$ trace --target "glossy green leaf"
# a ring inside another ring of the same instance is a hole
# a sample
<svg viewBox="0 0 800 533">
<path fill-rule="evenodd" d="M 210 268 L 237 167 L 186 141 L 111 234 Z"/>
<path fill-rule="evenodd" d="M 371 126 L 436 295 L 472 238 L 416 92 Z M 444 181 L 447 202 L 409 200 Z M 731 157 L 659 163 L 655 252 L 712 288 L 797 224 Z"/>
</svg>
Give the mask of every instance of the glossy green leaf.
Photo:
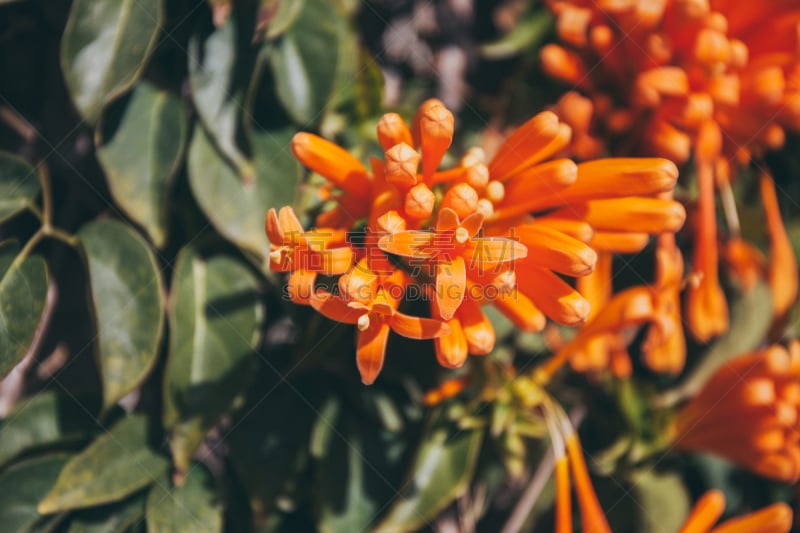
<svg viewBox="0 0 800 533">
<path fill-rule="evenodd" d="M 97 407 L 91 402 L 85 402 L 71 396 L 51 392 L 41 392 L 17 405 L 0 423 L 0 466 L 23 452 L 64 441 L 86 438 L 97 428 L 97 423 L 91 414 Z"/>
<path fill-rule="evenodd" d="M 298 18 L 275 45 L 270 57 L 276 84 L 276 90 L 281 103 L 296 122 L 306 126 L 320 122 L 332 94 L 339 57 L 339 49 L 337 25 L 342 17 L 326 0 L 305 0 L 305 4 Z"/>
<path fill-rule="evenodd" d="M 251 137 L 255 158 L 255 181 L 242 182 L 232 166 L 227 163 L 211 142 L 204 128 L 197 126 L 189 149 L 188 168 L 190 183 L 195 198 L 216 229 L 224 236 L 241 247 L 259 254 L 268 254 L 269 244 L 264 232 L 264 222 L 268 209 L 293 203 L 300 171 L 290 149 L 290 142 L 294 131 L 287 129 L 271 131 L 254 131 Z"/>
<path fill-rule="evenodd" d="M 633 476 L 634 489 L 633 498 L 638 505 L 638 522 L 637 531 L 644 533 L 651 533 L 674 532 L 679 531 L 684 520 L 688 515 L 691 507 L 689 495 L 680 475 L 670 472 L 654 472 L 649 469 L 638 472 Z"/>
<path fill-rule="evenodd" d="M 553 27 L 555 18 L 547 10 L 535 10 L 522 20 L 507 34 L 497 41 L 483 45 L 480 50 L 482 56 L 488 59 L 496 60 L 508 58 L 528 50 L 535 49 L 546 37 Z"/>
<path fill-rule="evenodd" d="M 46 262 L 39 256 L 30 256 L 21 260 L 18 258 L 19 246 L 14 242 L 8 241 L 0 245 L 0 379 L 8 374 L 24 356 L 35 333 L 45 307 L 48 281 Z"/>
<path fill-rule="evenodd" d="M 92 297 L 97 325 L 100 370 L 103 383 L 103 404 L 106 409 L 138 387 L 155 364 L 164 321 L 163 298 L 159 271 L 153 254 L 145 240 L 125 224 L 112 220 L 98 220 L 85 225 L 78 233 L 87 259 Z"/>
<path fill-rule="evenodd" d="M 74 0 L 61 44 L 61 65 L 67 87 L 75 105 L 83 117 L 91 124 L 97 123 L 104 105 L 133 85 L 143 70 L 149 55 L 153 49 L 164 18 L 162 0 Z"/>
<path fill-rule="evenodd" d="M 46 514 L 99 505 L 119 500 L 145 487 L 167 472 L 168 462 L 164 457 L 155 453 L 148 443 L 148 421 L 143 415 L 133 415 L 120 421 L 107 433 L 99 437 L 88 447 L 65 465 L 52 489 L 39 504 L 38 509 L 41 514 Z"/>
<path fill-rule="evenodd" d="M 422 527 L 467 489 L 475 468 L 483 435 L 483 430 L 448 430 L 442 427 L 437 427 L 426 437 L 417 453 L 411 469 L 411 477 L 400 490 L 400 494 L 392 504 L 387 515 L 376 529 L 380 531 L 403 532 L 416 530 Z"/>
<path fill-rule="evenodd" d="M 187 475 L 180 487 L 169 487 L 165 481 L 154 486 L 150 491 L 147 498 L 146 515 L 148 533 L 220 533 L 223 529 L 223 508 L 215 489 L 213 477 L 205 468 L 199 465 L 194 465 L 188 471 Z"/>
<path fill-rule="evenodd" d="M 237 145 L 237 133 L 243 108 L 244 88 L 248 80 L 240 80 L 241 74 L 237 72 L 237 38 L 236 17 L 231 16 L 224 24 L 206 36 L 194 34 L 189 44 L 189 80 L 195 108 L 211 139 L 227 160 L 234 165 L 240 178 L 246 182 L 252 181 L 252 169 L 246 157 Z"/>
<path fill-rule="evenodd" d="M 3 531 L 16 532 L 26 531 L 42 517 L 37 510 L 37 503 L 51 488 L 68 458 L 66 455 L 52 455 L 29 460 L 15 465 L 4 471 L 0 476 L 0 525 Z"/>
<path fill-rule="evenodd" d="M 8 153 L 0 152 L 0 223 L 16 214 L 35 205 L 35 200 L 40 190 L 39 178 L 35 169 L 24 161 Z"/>
<path fill-rule="evenodd" d="M 177 468 L 182 471 L 187 470 L 193 452 L 202 441 L 206 433 L 218 420 L 221 415 L 230 410 L 236 397 L 242 393 L 251 369 L 263 311 L 257 291 L 257 280 L 251 272 L 235 259 L 221 255 L 205 258 L 199 256 L 191 249 L 184 249 L 177 259 L 172 284 L 173 291 L 169 313 L 171 329 L 168 360 L 164 382 L 164 425 L 171 430 L 170 443 Z"/>
<path fill-rule="evenodd" d="M 256 27 L 257 31 L 265 34 L 266 39 L 270 40 L 280 37 L 294 22 L 302 11 L 305 0 L 259 0 L 259 14 Z"/>
<path fill-rule="evenodd" d="M 70 522 L 69 527 L 66 533 L 127 533 L 132 526 L 144 521 L 145 505 L 145 498 L 144 493 L 139 493 L 118 504 L 109 505 L 77 512 Z"/>
<path fill-rule="evenodd" d="M 111 193 L 115 201 L 132 219 L 143 227 L 158 248 L 165 244 L 168 215 L 167 199 L 173 177 L 179 165 L 187 134 L 187 118 L 182 102 L 177 96 L 144 82 L 138 84 L 126 101 L 115 102 L 107 109 L 97 136 L 97 157 L 105 172 Z"/>
</svg>

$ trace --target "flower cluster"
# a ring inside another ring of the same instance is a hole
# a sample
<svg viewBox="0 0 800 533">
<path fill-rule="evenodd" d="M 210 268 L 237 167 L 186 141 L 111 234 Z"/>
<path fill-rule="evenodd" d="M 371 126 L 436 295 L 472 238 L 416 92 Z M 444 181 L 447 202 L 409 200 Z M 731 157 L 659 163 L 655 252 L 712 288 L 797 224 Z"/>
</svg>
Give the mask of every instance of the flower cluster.
<svg viewBox="0 0 800 533">
<path fill-rule="evenodd" d="M 728 307 L 718 274 L 719 258 L 729 261 L 734 272 L 744 266 L 751 276 L 759 273 L 753 260 L 758 254 L 740 239 L 738 218 L 730 184 L 738 169 L 755 160 L 762 169 L 763 152 L 783 146 L 786 130 L 800 131 L 800 7 L 794 2 L 744 3 L 731 0 L 677 0 L 672 2 L 552 0 L 548 3 L 557 17 L 557 31 L 564 45 L 552 44 L 541 49 L 543 70 L 575 87 L 556 104 L 557 113 L 574 128 L 572 152 L 579 157 L 595 157 L 606 149 L 619 154 L 659 155 L 680 164 L 694 157 L 699 193 L 694 225 L 694 254 L 691 268 L 699 275 L 689 288 L 685 313 L 690 333 L 704 343 L 728 329 Z M 781 318 L 797 296 L 797 267 L 777 209 L 771 176 L 762 172 L 762 197 L 770 231 L 771 257 L 763 272 L 772 289 L 774 316 Z M 720 191 L 727 220 L 727 243 L 719 250 L 714 191 Z"/>
<path fill-rule="evenodd" d="M 453 139 L 454 117 L 439 100 L 424 101 L 409 127 L 397 113 L 384 114 L 377 126 L 377 135 L 384 152 L 383 159 L 372 158 L 369 170 L 345 150 L 314 134 L 298 133 L 291 144 L 296 157 L 307 167 L 329 180 L 322 196 L 330 201 L 316 218 L 316 229 L 306 232 L 289 206 L 267 214 L 267 233 L 271 243 L 270 265 L 273 270 L 290 272 L 288 294 L 295 303 L 310 305 L 330 319 L 358 325 L 357 360 L 363 383 L 373 383 L 381 369 L 389 331 L 416 339 L 434 339 L 438 361 L 449 368 L 461 366 L 469 354 L 484 355 L 494 349 L 494 329 L 480 306 L 494 305 L 524 331 L 541 331 L 548 317 L 566 325 L 583 325 L 591 315 L 590 302 L 560 276 L 585 277 L 594 271 L 599 254 L 642 249 L 651 234 L 671 234 L 682 227 L 685 217 L 684 207 L 670 197 L 678 175 L 675 164 L 660 158 L 601 159 L 578 164 L 560 155 L 569 147 L 572 129 L 552 112 L 539 113 L 511 134 L 491 159 L 479 148 L 471 148 L 451 168 L 439 169 Z M 400 311 L 402 305 L 416 300 L 428 302 L 430 317 L 411 316 Z M 340 276 L 335 287 L 320 287 L 316 276 Z"/>
</svg>

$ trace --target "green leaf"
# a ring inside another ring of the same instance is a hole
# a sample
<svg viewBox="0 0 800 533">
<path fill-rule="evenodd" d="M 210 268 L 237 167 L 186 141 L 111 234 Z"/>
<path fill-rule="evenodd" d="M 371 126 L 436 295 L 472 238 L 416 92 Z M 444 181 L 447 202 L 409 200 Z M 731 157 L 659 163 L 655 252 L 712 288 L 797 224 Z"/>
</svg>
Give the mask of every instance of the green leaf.
<svg viewBox="0 0 800 533">
<path fill-rule="evenodd" d="M 71 521 L 67 533 L 126 533 L 130 528 L 144 519 L 145 507 L 145 500 L 144 493 L 140 493 L 116 505 L 109 505 L 77 512 L 75 516 Z"/>
<path fill-rule="evenodd" d="M 26 209 L 35 207 L 35 199 L 39 193 L 40 189 L 39 179 L 36 170 L 21 159 L 11 154 L 0 152 L 0 223 Z"/>
<path fill-rule="evenodd" d="M 237 133 L 243 107 L 244 89 L 247 80 L 239 80 L 242 74 L 237 71 L 237 39 L 236 16 L 230 16 L 225 23 L 207 36 L 193 35 L 189 45 L 189 80 L 195 108 L 211 139 L 227 160 L 234 165 L 242 181 L 247 182 L 252 181 L 252 170 L 249 163 L 237 144 Z"/>
<path fill-rule="evenodd" d="M 65 465 L 52 489 L 39 504 L 38 509 L 41 514 L 46 514 L 99 505 L 119 500 L 148 485 L 167 472 L 168 462 L 164 457 L 155 453 L 148 445 L 147 419 L 140 415 L 133 415 L 120 421 L 107 433 L 99 437 L 88 447 Z"/>
<path fill-rule="evenodd" d="M 198 203 L 216 229 L 225 237 L 239 246 L 257 254 L 266 255 L 270 248 L 264 232 L 264 221 L 269 208 L 292 204 L 300 174 L 300 169 L 290 150 L 292 130 L 254 131 L 251 138 L 254 149 L 256 175 L 254 180 L 243 182 L 212 144 L 204 128 L 198 125 L 195 129 L 188 156 L 188 169 L 191 188 Z"/>
<path fill-rule="evenodd" d="M 0 379 L 9 373 L 24 356 L 34 335 L 45 307 L 48 282 L 46 262 L 39 256 L 30 256 L 23 259 L 18 258 L 19 246 L 14 242 L 8 241 L 0 245 Z"/>
<path fill-rule="evenodd" d="M 270 40 L 275 39 L 281 36 L 294 22 L 302 11 L 305 0 L 259 0 L 258 18 L 256 29 L 258 33 L 265 33 L 265 39 Z"/>
<path fill-rule="evenodd" d="M 536 49 L 553 27 L 554 21 L 553 15 L 548 10 L 537 10 L 532 12 L 515 26 L 510 32 L 495 42 L 483 45 L 480 49 L 480 53 L 484 58 L 495 60 L 508 58 L 527 50 Z"/>
<path fill-rule="evenodd" d="M 635 486 L 633 498 L 637 505 L 638 515 L 638 522 L 636 531 L 643 533 L 672 533 L 680 530 L 681 525 L 690 512 L 691 505 L 688 493 L 679 475 L 673 472 L 658 473 L 648 469 L 634 474 L 633 479 Z"/>
<path fill-rule="evenodd" d="M 473 474 L 479 453 L 483 435 L 483 430 L 449 430 L 443 427 L 435 427 L 423 442 L 414 461 L 411 471 L 411 477 L 402 488 L 400 494 L 390 508 L 387 515 L 375 530 L 381 531 L 402 532 L 417 530 L 422 527 L 467 489 Z"/>
<path fill-rule="evenodd" d="M 91 413 L 96 407 L 90 403 L 88 407 L 72 396 L 60 395 L 53 392 L 41 392 L 36 395 L 18 404 L 8 416 L 0 422 L 0 466 L 25 451 L 67 440 L 81 439 L 86 437 L 98 426 Z"/>
<path fill-rule="evenodd" d="M 41 517 L 37 509 L 37 504 L 53 485 L 68 457 L 64 455 L 53 455 L 34 459 L 17 464 L 4 471 L 0 476 L 0 521 L 3 531 L 16 532 L 28 531 Z"/>
<path fill-rule="evenodd" d="M 235 259 L 221 255 L 205 258 L 198 256 L 191 248 L 186 248 L 178 256 L 172 282 L 173 293 L 169 313 L 171 330 L 168 359 L 164 383 L 164 425 L 171 429 L 170 442 L 177 468 L 181 471 L 187 470 L 193 452 L 202 441 L 207 432 L 223 414 L 231 409 L 237 396 L 242 393 L 253 362 L 253 356 L 263 312 L 259 299 L 257 281 L 253 274 Z"/>
<path fill-rule="evenodd" d="M 69 93 L 82 116 L 92 125 L 99 119 L 102 107 L 112 99 L 132 86 L 139 77 L 153 48 L 164 18 L 162 0 L 74 0 L 61 45 L 61 66 Z"/>
<path fill-rule="evenodd" d="M 148 494 L 146 512 L 148 533 L 217 533 L 223 530 L 222 506 L 215 490 L 213 478 L 205 468 L 199 465 L 193 465 L 180 487 L 170 487 L 164 482 L 153 487 Z"/>
<path fill-rule="evenodd" d="M 181 100 L 167 91 L 158 89 L 148 83 L 143 82 L 138 84 L 127 101 L 113 104 L 107 109 L 97 133 L 97 156 L 107 176 L 110 191 L 115 201 L 131 218 L 145 229 L 157 247 L 164 247 L 168 216 L 167 198 L 172 179 L 179 165 L 187 134 L 187 118 Z"/>
<path fill-rule="evenodd" d="M 100 368 L 103 385 L 103 406 L 107 409 L 139 386 L 155 364 L 164 321 L 163 299 L 160 275 L 152 252 L 144 239 L 123 223 L 112 220 L 98 220 L 85 225 L 78 233 L 86 255 L 92 297 L 97 325 Z"/>
<path fill-rule="evenodd" d="M 270 54 L 271 63 L 275 79 L 277 95 L 284 107 L 295 121 L 306 126 L 319 123 L 332 94 L 339 58 L 339 47 L 337 26 L 343 16 L 324 0 L 306 0 L 299 16 L 274 47 Z"/>
</svg>

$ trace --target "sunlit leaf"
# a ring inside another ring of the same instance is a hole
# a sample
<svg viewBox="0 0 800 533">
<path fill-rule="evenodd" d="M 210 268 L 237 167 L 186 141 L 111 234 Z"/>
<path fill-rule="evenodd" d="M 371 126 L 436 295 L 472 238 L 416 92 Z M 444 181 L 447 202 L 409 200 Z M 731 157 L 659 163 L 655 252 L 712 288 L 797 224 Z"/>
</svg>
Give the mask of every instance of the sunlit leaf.
<svg viewBox="0 0 800 533">
<path fill-rule="evenodd" d="M 0 378 L 8 374 L 26 353 L 44 310 L 47 291 L 47 268 L 44 260 L 39 256 L 18 257 L 19 247 L 15 242 L 8 241 L 0 244 Z"/>
<path fill-rule="evenodd" d="M 99 119 L 102 107 L 113 98 L 127 90 L 139 77 L 154 46 L 160 29 L 163 24 L 163 6 L 161 0 L 74 0 L 72 4 L 70 14 L 61 44 L 61 65 L 66 84 L 73 101 L 83 117 L 92 125 Z"/>
<path fill-rule="evenodd" d="M 37 504 L 53 485 L 68 457 L 64 455 L 54 455 L 29 460 L 12 466 L 0 475 L 0 525 L 3 531 L 16 532 L 26 531 L 42 517 L 37 510 Z"/>
<path fill-rule="evenodd" d="M 213 478 L 205 468 L 199 465 L 192 465 L 181 485 L 177 487 L 169 487 L 165 481 L 154 486 L 148 494 L 146 512 L 148 533 L 217 533 L 223 531 L 223 511 L 220 499 L 215 489 Z"/>
<path fill-rule="evenodd" d="M 103 404 L 107 409 L 140 385 L 155 364 L 164 321 L 163 298 L 159 271 L 151 250 L 145 241 L 127 225 L 113 220 L 98 220 L 85 225 L 78 233 L 85 252 L 97 327 L 100 369 L 103 383 Z"/>
<path fill-rule="evenodd" d="M 38 509 L 42 515 L 103 504 L 119 500 L 148 485 L 166 473 L 169 461 L 152 451 L 148 442 L 147 420 L 144 416 L 134 415 L 120 421 L 107 433 L 99 437 L 87 448 L 68 462 L 61 471 L 55 484 L 47 495 L 39 504 Z"/>
<path fill-rule="evenodd" d="M 0 152 L 0 222 L 4 221 L 23 210 L 32 207 L 40 190 L 39 178 L 35 169 L 22 160 L 11 154 Z"/>
<path fill-rule="evenodd" d="M 181 101 L 177 96 L 144 82 L 138 84 L 128 100 L 111 105 L 105 114 L 97 138 L 98 145 L 97 156 L 105 172 L 111 193 L 115 201 L 131 218 L 145 229 L 156 246 L 163 247 L 166 237 L 168 213 L 167 199 L 173 176 L 179 165 L 187 134 L 186 114 Z"/>
<path fill-rule="evenodd" d="M 241 247 L 259 254 L 268 253 L 269 244 L 264 233 L 264 219 L 269 208 L 292 204 L 299 175 L 299 167 L 290 151 L 290 141 L 294 131 L 287 129 L 273 131 L 255 130 L 251 137 L 254 150 L 256 175 L 254 181 L 242 182 L 232 166 L 227 163 L 210 141 L 203 127 L 197 126 L 189 149 L 188 168 L 190 183 L 195 198 L 216 229 L 224 236 Z"/>
<path fill-rule="evenodd" d="M 449 430 L 443 427 L 437 427 L 424 439 L 412 465 L 410 477 L 400 490 L 400 494 L 390 507 L 387 515 L 376 529 L 380 531 L 405 532 L 417 530 L 423 526 L 466 490 L 473 474 L 483 436 L 483 430 Z"/>
<path fill-rule="evenodd" d="M 342 16 L 324 0 L 306 0 L 297 19 L 271 50 L 270 57 L 276 83 L 277 94 L 282 104 L 296 122 L 303 125 L 311 125 L 319 122 L 330 99 L 334 84 L 339 53 L 337 25 Z"/>
<path fill-rule="evenodd" d="M 84 402 L 72 396 L 60 395 L 54 392 L 40 392 L 40 393 L 20 403 L 0 423 L 0 466 L 23 452 L 64 441 L 86 438 L 97 427 L 97 423 L 91 413 L 96 411 L 95 402 Z"/>
<path fill-rule="evenodd" d="M 639 515 L 637 531 L 644 533 L 676 532 L 680 530 L 680 526 L 688 515 L 690 510 L 690 502 L 689 495 L 680 475 L 672 473 L 653 472 L 649 467 L 633 475 L 634 490 L 633 497 L 638 505 Z"/>
<path fill-rule="evenodd" d="M 252 170 L 248 161 L 237 144 L 237 134 L 243 107 L 244 88 L 247 82 L 237 70 L 237 37 L 236 17 L 232 16 L 221 26 L 206 36 L 194 34 L 189 44 L 189 80 L 195 108 L 211 139 L 227 160 L 235 166 L 238 178 L 246 182 L 252 180 Z"/>
<path fill-rule="evenodd" d="M 242 393 L 252 366 L 259 325 L 263 314 L 257 291 L 257 279 L 240 263 L 231 257 L 220 255 L 207 258 L 200 257 L 191 249 L 184 249 L 177 259 L 172 284 L 173 292 L 169 313 L 171 330 L 168 360 L 164 383 L 164 425 L 171 430 L 170 443 L 177 468 L 182 471 L 187 470 L 193 452 L 202 441 L 206 433 L 232 405 L 237 395 Z"/>
</svg>

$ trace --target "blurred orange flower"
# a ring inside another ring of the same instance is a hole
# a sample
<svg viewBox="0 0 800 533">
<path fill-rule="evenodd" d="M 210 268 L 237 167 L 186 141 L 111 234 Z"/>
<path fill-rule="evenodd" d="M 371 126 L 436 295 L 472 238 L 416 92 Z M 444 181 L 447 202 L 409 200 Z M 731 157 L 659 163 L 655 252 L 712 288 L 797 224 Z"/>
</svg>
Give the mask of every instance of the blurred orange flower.
<svg viewBox="0 0 800 533">
<path fill-rule="evenodd" d="M 678 533 L 786 533 L 791 529 L 793 512 L 790 507 L 783 503 L 776 503 L 754 512 L 726 520 L 718 525 L 714 526 L 724 512 L 725 504 L 724 494 L 717 490 L 710 490 L 699 499 Z"/>
</svg>

